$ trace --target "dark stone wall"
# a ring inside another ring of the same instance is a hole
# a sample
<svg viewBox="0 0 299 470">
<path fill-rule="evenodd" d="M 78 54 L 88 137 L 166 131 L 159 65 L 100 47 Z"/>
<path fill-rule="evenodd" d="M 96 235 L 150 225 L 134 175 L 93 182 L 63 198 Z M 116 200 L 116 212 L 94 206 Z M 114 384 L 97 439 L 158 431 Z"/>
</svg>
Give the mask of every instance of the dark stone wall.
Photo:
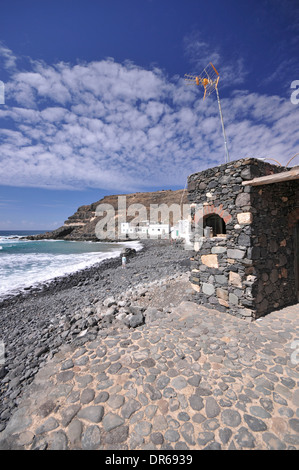
<svg viewBox="0 0 299 470">
<path fill-rule="evenodd" d="M 209 238 L 202 237 L 202 233 L 197 233 L 196 229 L 198 218 L 195 213 L 194 232 L 194 253 L 191 259 L 191 273 L 190 280 L 195 292 L 195 301 L 249 320 L 255 319 L 274 309 L 297 302 L 294 265 L 294 227 L 290 227 L 290 220 L 294 222 L 292 215 L 298 206 L 298 181 L 259 186 L 243 186 L 242 182 L 251 179 L 280 172 L 287 169 L 252 158 L 238 160 L 188 176 L 188 198 L 190 203 L 197 204 L 196 213 L 199 205 L 203 205 L 203 212 L 200 217 L 216 212 L 226 223 L 226 236 Z"/>
<path fill-rule="evenodd" d="M 298 220 L 298 213 L 296 209 L 299 205 L 299 181 L 291 181 L 268 185 L 252 187 L 252 204 L 253 220 L 251 238 L 251 254 L 257 279 L 252 288 L 257 317 L 272 310 L 296 303 L 297 299 L 297 289 L 295 281 L 295 225 Z"/>
</svg>

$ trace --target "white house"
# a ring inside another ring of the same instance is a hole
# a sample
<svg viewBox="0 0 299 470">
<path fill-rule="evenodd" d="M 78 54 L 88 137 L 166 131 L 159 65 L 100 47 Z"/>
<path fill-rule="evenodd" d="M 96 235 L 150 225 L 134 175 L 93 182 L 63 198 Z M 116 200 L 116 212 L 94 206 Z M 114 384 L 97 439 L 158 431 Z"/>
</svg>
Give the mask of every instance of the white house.
<svg viewBox="0 0 299 470">
<path fill-rule="evenodd" d="M 130 224 L 126 222 L 124 223 L 125 222 L 121 223 L 121 234 L 125 234 L 129 233 L 129 228 Z"/>
<path fill-rule="evenodd" d="M 172 239 L 184 239 L 186 243 L 190 243 L 190 233 L 191 229 L 190 225 L 190 221 L 186 219 L 182 220 L 179 220 L 178 223 L 171 228 L 171 235 Z"/>
<path fill-rule="evenodd" d="M 129 235 L 138 236 L 141 234 L 145 234 L 147 233 L 147 229 L 148 228 L 139 226 L 133 225 L 132 225 L 129 223 L 121 223 L 121 234 L 125 235 Z"/>
<path fill-rule="evenodd" d="M 148 235 L 151 237 L 157 237 L 161 236 L 161 238 L 168 238 L 169 236 L 170 230 L 170 226 L 167 224 L 149 224 L 148 229 Z"/>
<path fill-rule="evenodd" d="M 167 224 L 151 224 L 148 222 L 144 222 L 137 226 L 126 222 L 122 222 L 121 225 L 121 234 L 125 235 L 138 237 L 142 238 L 146 238 L 148 236 L 154 238 L 159 238 L 157 237 L 165 238 L 169 237 L 170 230 L 170 226 Z"/>
</svg>

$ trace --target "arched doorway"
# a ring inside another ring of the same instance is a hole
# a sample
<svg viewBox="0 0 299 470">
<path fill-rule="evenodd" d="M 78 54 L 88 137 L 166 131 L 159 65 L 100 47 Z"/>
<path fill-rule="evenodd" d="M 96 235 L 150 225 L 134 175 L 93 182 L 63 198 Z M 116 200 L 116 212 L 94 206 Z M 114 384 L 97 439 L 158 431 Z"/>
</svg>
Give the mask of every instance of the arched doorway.
<svg viewBox="0 0 299 470">
<path fill-rule="evenodd" d="M 212 236 L 214 236 L 226 234 L 226 225 L 222 217 L 221 217 L 217 214 L 213 213 L 204 217 L 203 222 L 203 229 L 207 228 L 205 227 L 210 227 L 212 230 Z"/>
</svg>

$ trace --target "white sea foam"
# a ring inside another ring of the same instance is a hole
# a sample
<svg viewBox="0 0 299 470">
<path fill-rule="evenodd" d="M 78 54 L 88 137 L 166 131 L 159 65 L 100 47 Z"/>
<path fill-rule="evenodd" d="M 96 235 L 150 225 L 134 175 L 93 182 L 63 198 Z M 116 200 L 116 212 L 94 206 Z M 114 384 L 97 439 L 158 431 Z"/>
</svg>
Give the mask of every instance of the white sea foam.
<svg viewBox="0 0 299 470">
<path fill-rule="evenodd" d="M 1 281 L 0 288 L 0 297 L 21 291 L 30 286 L 38 286 L 59 277 L 64 276 L 82 270 L 106 259 L 113 258 L 120 255 L 121 250 L 118 251 L 106 252 L 101 253 L 95 252 L 71 255 L 59 255 L 53 256 L 49 254 L 15 254 L 1 259 L 0 268 L 0 277 Z"/>
<path fill-rule="evenodd" d="M 106 259 L 118 257 L 124 247 L 134 248 L 138 251 L 143 248 L 139 241 L 132 241 L 109 244 L 104 244 L 95 241 L 94 245 L 84 242 L 76 242 L 72 243 L 68 242 L 58 241 L 57 245 L 50 242 L 50 240 L 44 241 L 40 241 L 20 240 L 21 237 L 13 237 L 9 236 L 0 238 L 2 248 L 0 258 L 0 297 L 17 293 L 31 286 L 39 286 L 52 280 L 87 268 Z"/>
<path fill-rule="evenodd" d="M 120 244 L 127 248 L 131 248 L 137 250 L 135 251 L 139 251 L 143 248 L 142 243 L 143 242 L 137 241 L 125 241 L 123 242 L 116 242 L 116 244 Z"/>
</svg>

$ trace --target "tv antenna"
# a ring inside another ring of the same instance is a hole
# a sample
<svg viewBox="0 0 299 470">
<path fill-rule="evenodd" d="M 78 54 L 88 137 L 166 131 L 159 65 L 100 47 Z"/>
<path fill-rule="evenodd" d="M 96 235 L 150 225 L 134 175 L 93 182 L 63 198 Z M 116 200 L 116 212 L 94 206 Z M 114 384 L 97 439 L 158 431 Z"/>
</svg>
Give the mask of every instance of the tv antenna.
<svg viewBox="0 0 299 470">
<path fill-rule="evenodd" d="M 226 157 L 226 162 L 230 161 L 225 130 L 220 100 L 218 89 L 218 84 L 220 76 L 214 65 L 210 62 L 207 67 L 204 68 L 201 74 L 197 76 L 189 74 L 185 74 L 185 80 L 188 85 L 200 85 L 204 87 L 204 95 L 203 100 L 208 96 L 215 90 L 216 92 L 219 109 L 220 116 L 222 127 Z"/>
</svg>

